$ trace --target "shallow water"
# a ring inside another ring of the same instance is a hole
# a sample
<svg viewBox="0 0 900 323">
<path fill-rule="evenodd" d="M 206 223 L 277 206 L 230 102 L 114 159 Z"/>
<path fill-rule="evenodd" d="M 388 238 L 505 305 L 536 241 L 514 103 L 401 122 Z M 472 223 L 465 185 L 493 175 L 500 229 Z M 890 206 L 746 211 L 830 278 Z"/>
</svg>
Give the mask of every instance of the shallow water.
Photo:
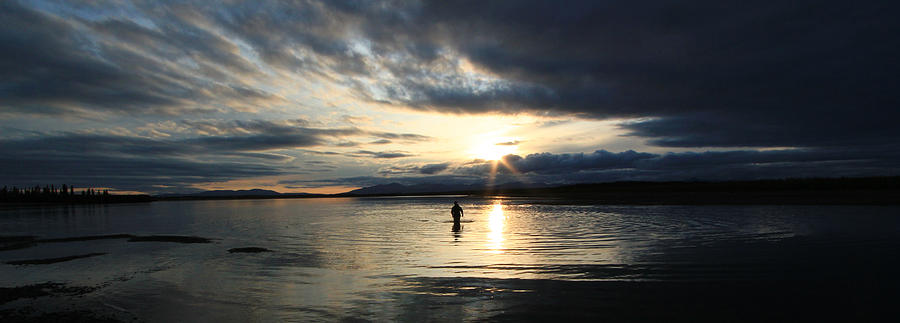
<svg viewBox="0 0 900 323">
<path fill-rule="evenodd" d="M 147 321 L 299 321 L 352 319 L 375 320 L 484 320 L 530 313 L 536 304 L 547 305 L 547 297 L 585 299 L 584 295 L 637 282 L 651 284 L 709 284 L 717 282 L 843 282 L 897 281 L 894 272 L 900 249 L 900 206 L 602 206 L 569 204 L 565 202 L 499 198 L 444 197 L 351 198 L 158 202 L 142 204 L 23 207 L 0 208 L 0 236 L 27 235 L 49 238 L 115 234 L 199 236 L 214 239 L 213 243 L 130 242 L 120 239 L 38 244 L 31 248 L 0 251 L 0 262 L 99 253 L 103 255 L 50 264 L 22 266 L 0 264 L 0 287 L 11 287 L 50 281 L 98 287 L 76 306 L 96 306 Z M 453 232 L 448 208 L 458 199 L 466 211 L 460 232 Z M 565 312 L 568 307 L 593 309 L 596 303 L 576 305 L 571 299 L 550 311 Z M 261 253 L 228 253 L 228 248 L 263 247 L 273 251 Z"/>
</svg>

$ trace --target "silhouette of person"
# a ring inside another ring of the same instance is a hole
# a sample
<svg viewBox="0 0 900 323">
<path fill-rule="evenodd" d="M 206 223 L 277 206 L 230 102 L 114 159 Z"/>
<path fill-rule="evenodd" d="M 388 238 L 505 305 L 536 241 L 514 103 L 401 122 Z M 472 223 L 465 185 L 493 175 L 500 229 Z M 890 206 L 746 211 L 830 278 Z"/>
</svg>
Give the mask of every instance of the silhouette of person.
<svg viewBox="0 0 900 323">
<path fill-rule="evenodd" d="M 455 200 L 454 205 L 451 209 L 451 214 L 453 218 L 454 224 L 456 225 L 460 223 L 460 218 L 463 216 L 464 212 L 463 210 Z"/>
</svg>

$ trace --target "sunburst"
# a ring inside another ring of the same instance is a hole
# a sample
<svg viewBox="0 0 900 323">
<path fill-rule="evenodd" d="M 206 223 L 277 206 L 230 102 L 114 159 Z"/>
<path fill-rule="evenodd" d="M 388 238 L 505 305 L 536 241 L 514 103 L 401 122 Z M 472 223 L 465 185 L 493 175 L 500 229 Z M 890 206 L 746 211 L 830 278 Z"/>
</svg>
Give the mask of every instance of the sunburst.
<svg viewBox="0 0 900 323">
<path fill-rule="evenodd" d="M 504 155 L 513 154 L 517 151 L 517 145 L 503 145 L 504 141 L 500 138 L 492 140 L 487 140 L 476 145 L 471 152 L 475 158 L 491 161 L 495 161 L 500 160 Z"/>
</svg>

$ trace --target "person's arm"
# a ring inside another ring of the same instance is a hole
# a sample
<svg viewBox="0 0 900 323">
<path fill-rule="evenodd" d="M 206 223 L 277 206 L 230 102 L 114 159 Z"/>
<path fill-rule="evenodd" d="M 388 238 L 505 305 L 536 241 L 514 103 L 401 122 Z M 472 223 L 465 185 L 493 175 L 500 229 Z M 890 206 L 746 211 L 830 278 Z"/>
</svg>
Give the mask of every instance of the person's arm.
<svg viewBox="0 0 900 323">
<path fill-rule="evenodd" d="M 461 207 L 460 209 L 460 215 L 461 217 L 464 216 L 464 211 Z"/>
</svg>

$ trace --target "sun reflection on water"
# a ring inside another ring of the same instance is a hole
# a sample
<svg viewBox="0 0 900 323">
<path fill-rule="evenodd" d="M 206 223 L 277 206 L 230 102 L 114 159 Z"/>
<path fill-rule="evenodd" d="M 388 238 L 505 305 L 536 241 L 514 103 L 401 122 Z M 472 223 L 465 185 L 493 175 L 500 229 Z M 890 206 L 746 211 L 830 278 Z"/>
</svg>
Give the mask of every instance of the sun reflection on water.
<svg viewBox="0 0 900 323">
<path fill-rule="evenodd" d="M 491 210 L 488 215 L 488 225 L 490 230 L 488 233 L 488 251 L 486 252 L 497 254 L 503 253 L 503 246 L 504 236 L 503 231 L 506 219 L 501 202 L 497 201 L 493 205 Z"/>
</svg>

